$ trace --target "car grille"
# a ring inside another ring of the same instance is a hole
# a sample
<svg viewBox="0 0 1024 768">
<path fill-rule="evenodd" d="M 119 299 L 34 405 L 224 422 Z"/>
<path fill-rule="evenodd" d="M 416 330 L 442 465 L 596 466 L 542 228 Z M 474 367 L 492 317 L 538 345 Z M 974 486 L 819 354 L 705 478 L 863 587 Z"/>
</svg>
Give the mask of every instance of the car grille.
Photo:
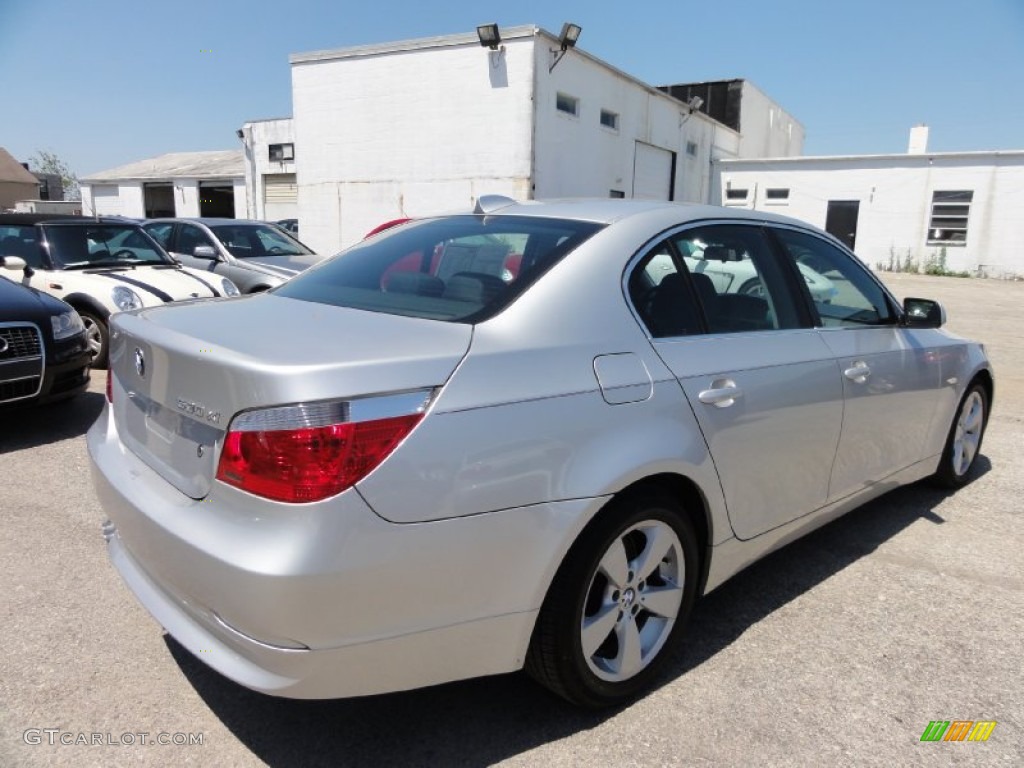
<svg viewBox="0 0 1024 768">
<path fill-rule="evenodd" d="M 0 328 L 0 360 L 15 360 L 39 356 L 41 352 L 41 340 L 38 332 L 34 326 L 8 326 Z"/>
<path fill-rule="evenodd" d="M 42 338 L 38 329 L 33 325 L 21 324 L 0 325 L 0 403 L 32 397 L 38 393 L 42 385 L 42 379 L 45 364 L 42 352 Z"/>
</svg>

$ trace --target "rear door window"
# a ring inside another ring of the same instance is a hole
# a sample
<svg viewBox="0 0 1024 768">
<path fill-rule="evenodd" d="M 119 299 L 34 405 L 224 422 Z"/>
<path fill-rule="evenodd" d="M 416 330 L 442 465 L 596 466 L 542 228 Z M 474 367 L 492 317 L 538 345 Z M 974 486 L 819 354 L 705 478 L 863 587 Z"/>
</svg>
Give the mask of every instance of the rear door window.
<svg viewBox="0 0 1024 768">
<path fill-rule="evenodd" d="M 657 245 L 639 264 L 630 279 L 630 292 L 634 305 L 651 334 L 657 338 L 687 335 L 698 332 L 700 317 L 708 333 L 728 333 L 790 329 L 805 325 L 800 309 L 801 297 L 796 295 L 761 227 L 746 225 L 707 225 L 683 230 Z"/>
</svg>

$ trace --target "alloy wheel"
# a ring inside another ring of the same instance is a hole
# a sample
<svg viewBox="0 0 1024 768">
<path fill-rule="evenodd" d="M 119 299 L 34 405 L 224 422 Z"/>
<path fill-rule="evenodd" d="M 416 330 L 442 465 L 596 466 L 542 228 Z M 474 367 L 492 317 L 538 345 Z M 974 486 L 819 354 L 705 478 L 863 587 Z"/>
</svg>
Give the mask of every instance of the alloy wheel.
<svg viewBox="0 0 1024 768">
<path fill-rule="evenodd" d="M 958 476 L 962 476 L 970 469 L 979 448 L 984 422 L 984 401 L 979 391 L 973 391 L 964 402 L 960 411 L 955 429 L 952 455 L 953 471 Z"/>
<path fill-rule="evenodd" d="M 600 679 L 610 682 L 621 682 L 634 677 L 656 657 L 671 633 L 684 597 L 685 555 L 679 537 L 667 523 L 659 520 L 645 520 L 629 527 L 615 538 L 602 557 L 590 580 L 580 625 L 580 638 L 583 655 L 590 670 Z"/>
</svg>

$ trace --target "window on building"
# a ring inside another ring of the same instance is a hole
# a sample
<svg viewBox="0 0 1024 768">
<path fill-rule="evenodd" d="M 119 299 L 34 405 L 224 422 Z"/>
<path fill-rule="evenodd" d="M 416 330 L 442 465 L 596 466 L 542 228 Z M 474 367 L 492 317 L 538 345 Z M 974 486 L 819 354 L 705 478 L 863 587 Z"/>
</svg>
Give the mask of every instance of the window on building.
<svg viewBox="0 0 1024 768">
<path fill-rule="evenodd" d="M 766 199 L 767 201 L 780 202 L 788 201 L 790 190 L 787 188 L 769 188 L 765 190 Z"/>
<path fill-rule="evenodd" d="M 579 99 L 564 93 L 559 92 L 556 96 L 556 108 L 561 112 L 575 116 L 579 116 Z"/>
<path fill-rule="evenodd" d="M 611 189 L 609 195 L 610 198 L 620 199 L 625 198 L 625 193 L 621 190 Z"/>
<path fill-rule="evenodd" d="M 618 130 L 619 126 L 619 116 L 617 113 L 602 109 L 600 113 L 600 124 L 613 130 Z"/>
<path fill-rule="evenodd" d="M 282 143 L 278 144 L 269 144 L 269 160 L 278 162 L 294 160 L 294 143 Z"/>
<path fill-rule="evenodd" d="M 927 242 L 938 245 L 966 245 L 969 213 L 973 197 L 973 191 L 934 191 L 933 195 Z"/>
<path fill-rule="evenodd" d="M 746 200 L 748 193 L 747 189 L 730 188 L 726 190 L 726 200 Z"/>
<path fill-rule="evenodd" d="M 698 153 L 698 144 L 692 141 L 688 141 L 686 145 L 686 152 L 688 156 L 696 157 Z"/>
</svg>

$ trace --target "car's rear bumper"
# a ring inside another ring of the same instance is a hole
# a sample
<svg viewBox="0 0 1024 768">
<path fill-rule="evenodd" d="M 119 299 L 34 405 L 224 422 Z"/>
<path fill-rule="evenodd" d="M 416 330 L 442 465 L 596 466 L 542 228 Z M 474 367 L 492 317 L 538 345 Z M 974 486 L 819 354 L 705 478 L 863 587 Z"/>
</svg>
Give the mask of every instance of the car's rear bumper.
<svg viewBox="0 0 1024 768">
<path fill-rule="evenodd" d="M 523 663 L 536 615 L 564 551 L 603 500 L 574 500 L 419 524 L 395 524 L 382 520 L 353 490 L 318 505 L 276 505 L 216 482 L 208 499 L 195 501 L 176 490 L 120 443 L 108 407 L 87 435 L 96 491 L 111 521 L 105 528 L 111 560 L 140 602 L 185 647 L 211 667 L 248 688 L 294 698 L 327 698 L 381 693 L 519 669 Z"/>
<path fill-rule="evenodd" d="M 109 557 L 127 585 L 152 616 L 184 647 L 216 671 L 246 687 L 269 694 L 294 698 L 337 698 L 404 690 L 467 678 L 514 671 L 522 666 L 522 642 L 531 632 L 537 611 L 488 618 L 432 630 L 330 649 L 289 649 L 267 645 L 238 633 L 230 633 L 190 613 L 187 602 L 163 590 L 132 557 L 115 529 L 106 527 Z"/>
</svg>

